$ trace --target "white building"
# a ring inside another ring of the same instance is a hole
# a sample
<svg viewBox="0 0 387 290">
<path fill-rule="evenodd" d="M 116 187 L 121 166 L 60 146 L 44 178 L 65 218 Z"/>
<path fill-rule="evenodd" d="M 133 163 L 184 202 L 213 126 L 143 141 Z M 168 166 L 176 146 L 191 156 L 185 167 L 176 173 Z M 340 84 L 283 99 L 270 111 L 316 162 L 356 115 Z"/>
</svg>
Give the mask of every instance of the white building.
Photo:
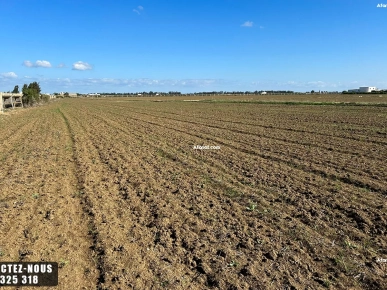
<svg viewBox="0 0 387 290">
<path fill-rule="evenodd" d="M 377 91 L 379 90 L 375 87 L 359 87 L 359 89 L 351 89 L 347 91 L 350 92 L 369 93 L 373 91 Z"/>
<path fill-rule="evenodd" d="M 375 87 L 359 87 L 359 92 L 369 93 L 370 92 L 379 90 Z"/>
</svg>

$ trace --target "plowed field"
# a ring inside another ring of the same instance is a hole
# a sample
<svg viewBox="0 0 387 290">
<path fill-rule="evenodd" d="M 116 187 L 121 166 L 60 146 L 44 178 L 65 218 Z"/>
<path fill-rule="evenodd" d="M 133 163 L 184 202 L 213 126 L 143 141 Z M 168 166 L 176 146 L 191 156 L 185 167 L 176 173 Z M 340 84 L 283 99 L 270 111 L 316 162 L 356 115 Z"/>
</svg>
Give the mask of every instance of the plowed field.
<svg viewBox="0 0 387 290">
<path fill-rule="evenodd" d="M 167 99 L 157 103 L 149 99 L 112 98 L 108 99 L 65 99 L 42 107 L 20 110 L 15 113 L 0 115 L 0 261 L 54 261 L 60 263 L 58 289 L 387 289 L 387 106 L 373 105 L 311 105 L 216 102 L 186 102 Z"/>
</svg>

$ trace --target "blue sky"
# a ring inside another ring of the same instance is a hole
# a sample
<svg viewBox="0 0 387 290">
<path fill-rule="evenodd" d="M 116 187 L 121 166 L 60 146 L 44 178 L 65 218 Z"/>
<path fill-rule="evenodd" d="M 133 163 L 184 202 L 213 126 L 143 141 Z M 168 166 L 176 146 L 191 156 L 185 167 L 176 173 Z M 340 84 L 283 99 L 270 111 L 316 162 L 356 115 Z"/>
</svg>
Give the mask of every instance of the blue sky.
<svg viewBox="0 0 387 290">
<path fill-rule="evenodd" d="M 0 54 L 0 91 L 12 90 L 15 85 L 38 81 L 44 92 L 119 92 L 170 91 L 193 92 L 197 91 L 270 90 L 289 90 L 302 91 L 319 90 L 340 91 L 365 85 L 387 88 L 387 8 L 377 7 L 381 2 L 370 0 L 299 0 L 289 1 L 267 0 L 170 0 L 166 1 L 154 0 L 135 1 L 127 0 L 101 1 L 79 0 L 0 0 L 1 17 L 0 22 L 1 47 Z"/>
</svg>

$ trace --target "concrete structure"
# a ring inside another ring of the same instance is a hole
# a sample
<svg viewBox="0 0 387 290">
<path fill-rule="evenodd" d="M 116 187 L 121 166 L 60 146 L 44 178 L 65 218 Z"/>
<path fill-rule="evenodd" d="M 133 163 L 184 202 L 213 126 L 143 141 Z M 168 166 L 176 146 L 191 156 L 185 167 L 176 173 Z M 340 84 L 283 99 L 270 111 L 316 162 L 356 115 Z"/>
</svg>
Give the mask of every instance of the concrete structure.
<svg viewBox="0 0 387 290">
<path fill-rule="evenodd" d="M 40 95 L 45 95 L 49 96 L 50 99 L 53 99 L 57 97 L 53 94 L 47 93 L 43 93 Z"/>
<path fill-rule="evenodd" d="M 68 93 L 68 97 L 77 97 L 77 93 L 72 93 L 66 92 Z M 62 97 L 67 93 L 65 92 L 60 92 L 59 95 L 61 95 Z"/>
<path fill-rule="evenodd" d="M 23 107 L 22 98 L 23 94 L 21 93 L 4 93 L 0 92 L 0 111 L 3 112 L 5 107 L 8 105 L 12 106 L 12 108 L 14 108 L 19 105 L 21 106 L 19 107 Z"/>
<path fill-rule="evenodd" d="M 348 90 L 348 92 L 357 93 L 359 92 L 364 93 L 369 93 L 373 91 L 377 91 L 379 90 L 375 87 L 359 87 L 359 89 L 352 89 Z"/>
<path fill-rule="evenodd" d="M 359 92 L 369 93 L 370 92 L 379 90 L 375 87 L 359 87 Z"/>
</svg>

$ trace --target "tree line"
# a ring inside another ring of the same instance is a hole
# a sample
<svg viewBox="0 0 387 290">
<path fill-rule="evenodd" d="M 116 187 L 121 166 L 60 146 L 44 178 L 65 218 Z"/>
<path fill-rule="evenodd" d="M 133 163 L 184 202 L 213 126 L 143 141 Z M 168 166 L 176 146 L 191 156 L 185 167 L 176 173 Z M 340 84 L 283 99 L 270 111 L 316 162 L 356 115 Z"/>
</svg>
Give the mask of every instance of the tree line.
<svg viewBox="0 0 387 290">
<path fill-rule="evenodd" d="M 343 91 L 342 94 L 387 94 L 387 90 L 380 90 L 376 91 L 374 90 L 370 92 L 355 92 L 347 91 Z"/>
<path fill-rule="evenodd" d="M 42 95 L 41 92 L 41 88 L 39 83 L 37 82 L 33 82 L 29 84 L 24 84 L 22 88 L 22 94 L 23 92 L 22 100 L 24 105 L 29 106 L 43 102 L 47 102 L 48 101 L 50 97 L 46 95 Z M 20 93 L 18 84 L 13 89 L 12 93 Z"/>
<path fill-rule="evenodd" d="M 257 90 L 255 91 L 207 91 L 191 93 L 182 93 L 178 91 L 160 92 L 155 92 L 151 91 L 147 92 L 146 91 L 140 92 L 115 93 L 107 92 L 103 92 L 99 93 L 100 95 L 119 96 L 136 96 L 140 95 L 145 96 L 154 96 L 159 95 L 157 96 L 180 95 L 258 95 L 265 91 L 258 91 Z M 294 91 L 286 90 L 269 90 L 271 91 L 266 91 L 265 92 L 269 94 L 294 94 L 295 92 Z"/>
</svg>

